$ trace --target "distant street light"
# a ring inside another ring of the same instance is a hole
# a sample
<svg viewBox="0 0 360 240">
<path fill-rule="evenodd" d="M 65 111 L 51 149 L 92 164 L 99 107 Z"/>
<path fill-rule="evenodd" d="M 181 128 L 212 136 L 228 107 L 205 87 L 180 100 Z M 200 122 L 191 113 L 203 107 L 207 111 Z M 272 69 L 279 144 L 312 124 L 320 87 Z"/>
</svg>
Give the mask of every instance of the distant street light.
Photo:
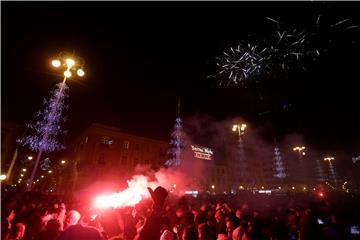
<svg viewBox="0 0 360 240">
<path fill-rule="evenodd" d="M 234 181 L 233 183 L 235 186 L 237 182 L 236 181 L 237 177 L 236 177 L 240 172 L 241 179 L 244 183 L 244 180 L 247 180 L 246 173 L 247 172 L 246 169 L 244 157 L 243 146 L 243 135 L 245 134 L 245 130 L 247 126 L 246 124 L 242 123 L 237 123 L 232 126 L 232 131 L 237 133 L 238 137 L 238 143 L 239 159 L 237 163 L 234 167 L 233 169 L 233 173 L 232 173 Z"/>
<path fill-rule="evenodd" d="M 32 160 L 34 158 L 32 156 L 28 156 L 28 160 Z"/>
<path fill-rule="evenodd" d="M 6 175 L 5 174 L 1 174 L 0 177 L 1 182 L 2 181 L 6 179 Z"/>
<path fill-rule="evenodd" d="M 330 177 L 332 181 L 335 185 L 336 187 L 337 185 L 338 180 L 335 168 L 333 164 L 332 165 L 332 161 L 336 160 L 335 159 L 335 158 L 331 156 L 328 156 L 324 158 L 324 161 L 328 161 L 328 165 L 330 176 Z"/>
<path fill-rule="evenodd" d="M 65 164 L 66 162 L 67 161 L 63 160 L 62 159 L 61 164 Z"/>
<path fill-rule="evenodd" d="M 293 151 L 297 151 L 298 152 L 300 161 L 302 161 L 302 156 L 306 155 L 305 154 L 305 150 L 304 152 L 305 148 L 304 146 L 297 146 L 293 148 Z"/>
</svg>

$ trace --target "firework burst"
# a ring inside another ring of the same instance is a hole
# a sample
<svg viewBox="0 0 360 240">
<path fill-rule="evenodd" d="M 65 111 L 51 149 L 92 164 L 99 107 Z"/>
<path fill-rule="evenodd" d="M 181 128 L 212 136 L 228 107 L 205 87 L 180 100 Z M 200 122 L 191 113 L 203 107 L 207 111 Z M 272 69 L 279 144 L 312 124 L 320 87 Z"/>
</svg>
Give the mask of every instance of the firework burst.
<svg viewBox="0 0 360 240">
<path fill-rule="evenodd" d="M 223 53 L 222 57 L 217 58 L 217 65 L 219 69 L 219 75 L 224 76 L 227 80 L 227 86 L 231 83 L 236 84 L 245 84 L 247 79 L 251 79 L 255 75 L 259 73 L 261 69 L 266 67 L 266 57 L 265 57 L 266 48 L 261 48 L 257 45 L 245 44 L 239 44 L 235 49 L 231 47 L 229 51 Z M 222 85 L 222 82 L 219 84 Z"/>
</svg>

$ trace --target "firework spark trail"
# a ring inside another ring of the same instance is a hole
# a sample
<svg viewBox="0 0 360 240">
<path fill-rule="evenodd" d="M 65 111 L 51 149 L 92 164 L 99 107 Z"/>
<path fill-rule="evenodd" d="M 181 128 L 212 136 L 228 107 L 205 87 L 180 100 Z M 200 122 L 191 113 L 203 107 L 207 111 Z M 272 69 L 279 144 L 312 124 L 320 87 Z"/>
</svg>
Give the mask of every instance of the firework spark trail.
<svg viewBox="0 0 360 240">
<path fill-rule="evenodd" d="M 266 17 L 264 18 L 274 24 L 276 28 L 273 34 L 258 44 L 239 44 L 235 50 L 232 46 L 229 51 L 224 52 L 220 58 L 217 58 L 218 74 L 221 78 L 220 85 L 222 85 L 225 80 L 228 87 L 231 84 L 237 85 L 241 84 L 244 85 L 259 73 L 268 73 L 274 69 L 281 68 L 283 71 L 294 68 L 299 68 L 306 71 L 306 61 L 316 61 L 322 52 L 331 46 L 331 40 L 338 31 L 344 31 L 359 28 L 360 25 L 351 25 L 351 20 L 347 18 L 336 22 L 335 24 L 330 25 L 323 24 L 322 18 L 319 14 L 315 20 L 314 25 L 307 28 L 301 29 L 294 27 L 287 26 L 274 18 Z"/>
<path fill-rule="evenodd" d="M 258 72 L 262 66 L 266 56 L 263 56 L 266 50 L 266 47 L 259 51 L 257 45 L 245 44 L 239 44 L 235 49 L 231 47 L 228 52 L 223 52 L 223 56 L 218 59 L 217 66 L 220 68 L 219 73 L 221 75 L 225 75 L 228 80 L 229 80 L 228 84 L 231 82 L 237 84 L 243 83 L 245 79 L 251 78 L 252 75 Z"/>
</svg>

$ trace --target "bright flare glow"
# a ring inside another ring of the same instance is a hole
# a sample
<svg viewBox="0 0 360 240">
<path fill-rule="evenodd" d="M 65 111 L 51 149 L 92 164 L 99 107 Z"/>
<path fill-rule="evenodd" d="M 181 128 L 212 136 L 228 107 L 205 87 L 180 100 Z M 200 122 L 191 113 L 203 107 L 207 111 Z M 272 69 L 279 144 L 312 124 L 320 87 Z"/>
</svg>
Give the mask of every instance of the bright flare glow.
<svg viewBox="0 0 360 240">
<path fill-rule="evenodd" d="M 6 179 L 6 175 L 5 174 L 1 174 L 3 175 L 0 175 L 0 179 L 1 181 Z"/>
<path fill-rule="evenodd" d="M 32 160 L 34 158 L 32 156 L 28 156 L 28 160 Z"/>
<path fill-rule="evenodd" d="M 66 162 L 67 161 L 63 160 L 62 159 L 61 164 L 65 164 Z"/>
<path fill-rule="evenodd" d="M 335 159 L 334 157 L 325 157 L 324 160 L 327 161 L 331 161 Z"/>
<path fill-rule="evenodd" d="M 278 188 L 279 189 L 281 189 L 280 185 Z"/>
<path fill-rule="evenodd" d="M 320 197 L 323 197 L 324 195 L 321 191 L 319 194 Z"/>
<path fill-rule="evenodd" d="M 44 178 L 43 174 L 41 177 L 42 178 Z"/>
<path fill-rule="evenodd" d="M 67 59 L 66 60 L 66 64 L 69 66 L 67 67 L 71 67 L 75 65 L 75 61 L 73 59 L 69 58 Z"/>
<path fill-rule="evenodd" d="M 214 189 L 215 189 L 215 185 L 211 185 L 211 188 Z"/>
<path fill-rule="evenodd" d="M 173 186 L 175 189 L 177 185 L 175 184 L 173 184 Z"/>
<path fill-rule="evenodd" d="M 25 168 L 23 168 L 22 171 L 25 172 L 28 170 Z"/>
<path fill-rule="evenodd" d="M 294 190 L 295 188 L 293 185 L 292 189 Z"/>
<path fill-rule="evenodd" d="M 302 152 L 300 151 L 305 150 L 305 147 L 303 146 L 299 147 L 301 146 L 297 146 L 293 148 L 293 151 L 297 151 Z"/>
<path fill-rule="evenodd" d="M 85 73 L 82 69 L 78 69 L 77 71 L 77 75 L 81 77 L 82 77 L 86 74 Z"/>
<path fill-rule="evenodd" d="M 52 65 L 57 68 L 60 67 L 61 63 L 60 60 L 56 59 L 54 60 L 52 60 Z"/>
<path fill-rule="evenodd" d="M 52 170 L 49 170 L 48 173 L 51 174 L 52 172 Z"/>
<path fill-rule="evenodd" d="M 21 174 L 19 175 L 22 177 L 25 175 Z"/>
<path fill-rule="evenodd" d="M 232 130 L 233 131 L 235 132 L 237 129 L 237 125 L 233 125 Z"/>
<path fill-rule="evenodd" d="M 64 76 L 68 78 L 70 78 L 72 76 L 71 72 L 67 70 L 67 71 L 64 72 Z"/>
<path fill-rule="evenodd" d="M 146 176 L 140 175 L 136 175 L 138 176 L 133 176 L 133 179 L 128 181 L 128 188 L 120 192 L 116 193 L 112 193 L 111 195 L 101 196 L 95 199 L 95 207 L 100 208 L 108 208 L 110 207 L 115 208 L 119 208 L 129 206 L 133 206 L 140 202 L 144 198 L 149 198 L 150 196 L 149 191 L 148 193 L 147 186 L 154 190 L 159 184 L 156 182 L 149 182 Z"/>
</svg>

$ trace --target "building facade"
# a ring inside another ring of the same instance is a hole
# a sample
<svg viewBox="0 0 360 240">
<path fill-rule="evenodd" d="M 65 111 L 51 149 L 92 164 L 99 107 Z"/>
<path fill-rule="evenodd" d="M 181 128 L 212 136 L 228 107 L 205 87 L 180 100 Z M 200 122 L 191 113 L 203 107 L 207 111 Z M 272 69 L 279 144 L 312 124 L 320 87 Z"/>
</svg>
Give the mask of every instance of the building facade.
<svg viewBox="0 0 360 240">
<path fill-rule="evenodd" d="M 66 186 L 66 188 L 77 189 L 82 189 L 95 182 L 121 182 L 131 177 L 134 173 L 135 167 L 139 165 L 147 165 L 154 169 L 158 168 L 166 161 L 168 147 L 168 143 L 148 138 L 141 137 L 125 133 L 119 129 L 99 124 L 93 124 L 84 131 L 81 135 L 69 148 L 69 152 L 70 161 L 72 166 L 71 170 L 67 171 L 71 176 L 69 176 L 70 182 L 72 186 Z"/>
</svg>

